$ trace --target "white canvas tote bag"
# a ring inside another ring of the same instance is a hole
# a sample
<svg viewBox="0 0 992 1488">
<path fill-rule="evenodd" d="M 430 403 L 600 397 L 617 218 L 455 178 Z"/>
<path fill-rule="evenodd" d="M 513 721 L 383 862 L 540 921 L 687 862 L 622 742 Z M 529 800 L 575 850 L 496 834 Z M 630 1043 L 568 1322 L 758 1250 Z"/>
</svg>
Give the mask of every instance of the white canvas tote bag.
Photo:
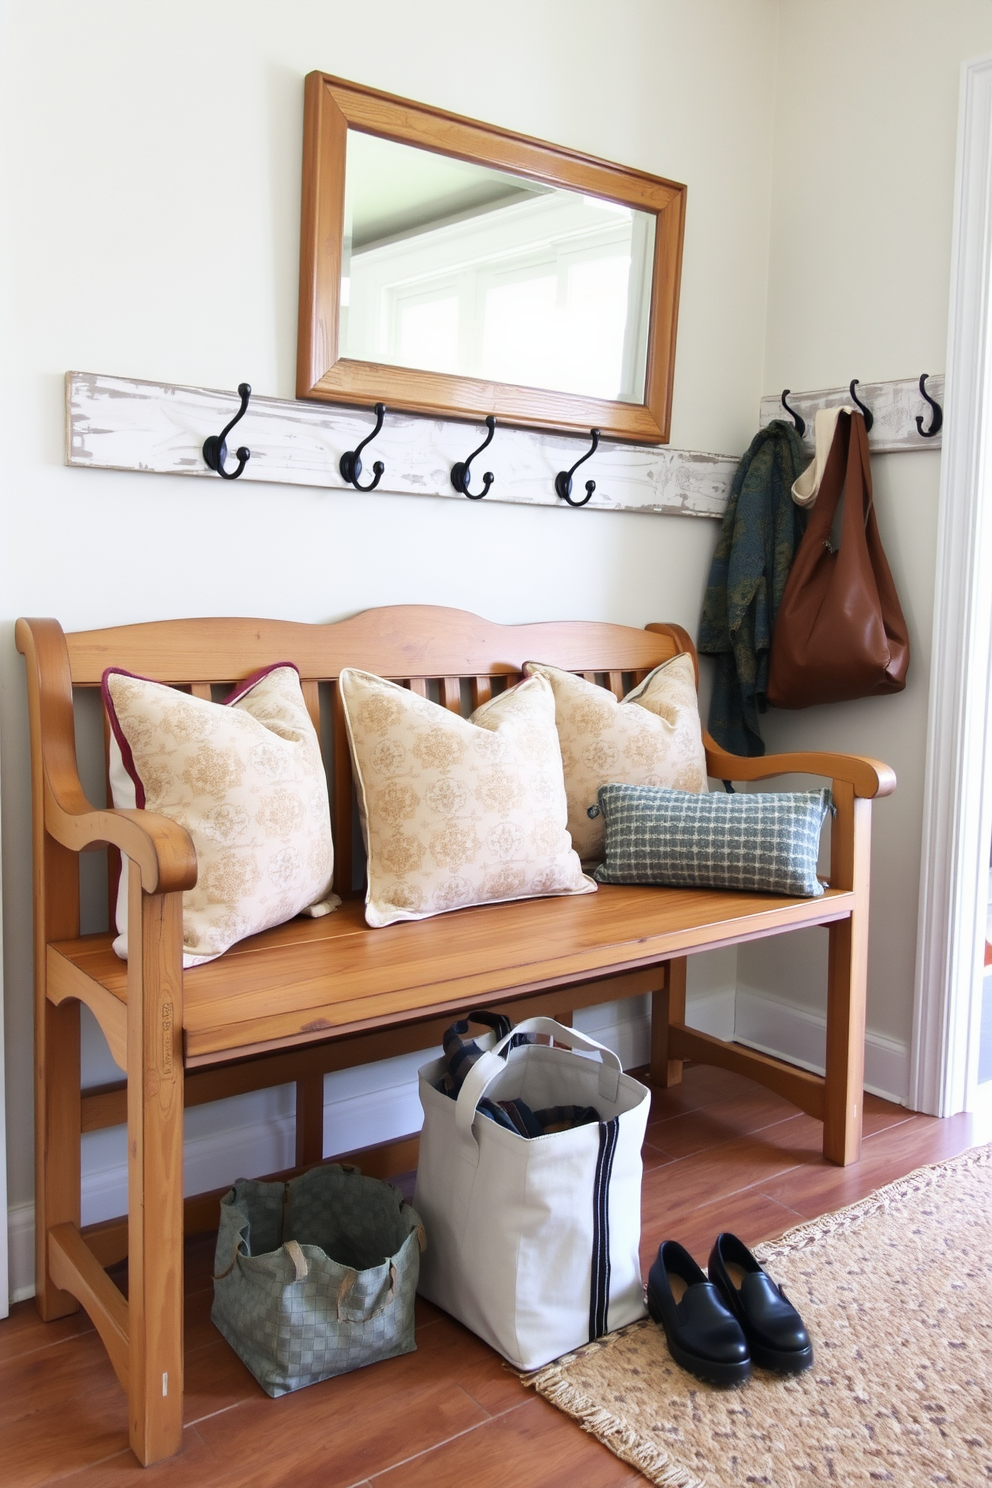
<svg viewBox="0 0 992 1488">
<path fill-rule="evenodd" d="M 547 1017 L 523 1020 L 470 1068 L 455 1100 L 435 1087 L 447 1068 L 443 1058 L 419 1070 L 420 1097 L 424 1110 L 415 1203 L 428 1236 L 418 1290 L 493 1346 L 518 1368 L 532 1370 L 604 1333 L 642 1317 L 645 1312 L 639 1264 L 642 1146 L 649 1107 L 649 1090 L 624 1072 L 616 1055 L 596 1041 Z M 528 1139 L 501 1127 L 476 1109 L 484 1093 L 494 1100 L 521 1099 L 533 1109 L 572 1104 L 595 1106 L 601 1121 Z M 548 1034 L 568 1048 L 533 1043 L 503 1051 L 521 1033 Z M 596 1061 L 575 1050 L 598 1054 Z"/>
</svg>

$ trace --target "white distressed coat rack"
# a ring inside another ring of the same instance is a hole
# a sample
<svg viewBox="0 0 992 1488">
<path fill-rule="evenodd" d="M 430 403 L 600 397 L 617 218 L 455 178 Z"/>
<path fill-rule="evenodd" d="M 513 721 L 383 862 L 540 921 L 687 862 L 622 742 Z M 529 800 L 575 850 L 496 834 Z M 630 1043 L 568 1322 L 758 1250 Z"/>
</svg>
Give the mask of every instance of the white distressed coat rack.
<svg viewBox="0 0 992 1488">
<path fill-rule="evenodd" d="M 877 454 L 940 448 L 941 434 L 928 438 L 922 435 L 916 424 L 917 417 L 923 417 L 923 430 L 930 429 L 934 412 L 921 394 L 918 377 L 875 383 L 858 383 L 855 390 L 859 400 L 873 413 L 873 424 L 868 436 L 870 453 Z M 848 387 L 803 392 L 789 392 L 788 402 L 806 423 L 803 446 L 812 454 L 814 415 L 819 408 L 853 404 Z M 775 419 L 790 419 L 783 407 L 780 393 L 763 396 L 760 406 L 760 427 L 764 428 Z M 943 407 L 945 378 L 942 374 L 927 378 L 926 388 L 930 397 Z"/>
<path fill-rule="evenodd" d="M 66 373 L 66 461 L 70 466 L 219 478 L 203 461 L 202 441 L 225 426 L 239 404 L 235 392 L 164 384 L 93 373 Z M 722 518 L 739 456 L 602 440 L 594 458 L 577 473 L 576 481 L 595 478 L 596 490 L 586 509 Z M 339 473 L 339 457 L 366 437 L 373 425 L 372 411 L 253 395 L 245 416 L 232 433 L 232 444 L 247 444 L 252 456 L 240 480 L 336 489 L 352 489 Z M 450 468 L 479 442 L 483 424 L 389 412 L 364 462 L 382 459 L 387 467 L 377 489 L 387 493 L 465 500 L 451 485 Z M 554 475 L 573 464 L 587 438 L 498 426 L 495 440 L 477 462 L 476 483 L 485 467 L 497 476 L 486 501 L 569 509 L 554 493 Z M 916 413 L 930 426 L 931 410 L 919 394 L 918 379 L 858 385 L 858 395 L 875 415 L 868 442 L 873 453 L 940 447 L 940 438 L 922 439 L 915 425 Z M 815 409 L 850 400 L 846 387 L 790 395 L 790 402 L 806 421 L 809 446 Z M 776 394 L 761 399 L 761 426 L 786 415 Z M 943 378 L 934 376 L 927 385 L 932 397 L 943 402 Z"/>
</svg>

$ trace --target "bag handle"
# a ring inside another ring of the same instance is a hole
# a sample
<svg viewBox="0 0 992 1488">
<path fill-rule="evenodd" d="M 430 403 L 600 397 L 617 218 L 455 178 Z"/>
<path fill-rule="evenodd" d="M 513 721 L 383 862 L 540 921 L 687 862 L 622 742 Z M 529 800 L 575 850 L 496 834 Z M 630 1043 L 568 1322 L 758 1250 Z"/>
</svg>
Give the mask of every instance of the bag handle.
<svg viewBox="0 0 992 1488">
<path fill-rule="evenodd" d="M 241 1251 L 241 1247 L 246 1243 L 242 1234 L 239 1233 L 236 1238 L 232 1257 L 230 1263 L 224 1270 L 213 1274 L 212 1279 L 218 1281 L 226 1278 L 233 1270 Z"/>
<path fill-rule="evenodd" d="M 372 1311 L 359 1318 L 344 1317 L 343 1310 L 347 1299 L 357 1280 L 357 1272 L 351 1268 L 342 1279 L 337 1298 L 337 1321 L 343 1323 L 367 1322 L 377 1317 L 394 1302 L 397 1290 L 397 1268 L 391 1261 L 389 1271 L 389 1290 L 383 1302 Z"/>
<path fill-rule="evenodd" d="M 296 1269 L 295 1281 L 299 1282 L 307 1277 L 309 1269 L 308 1263 L 300 1245 L 295 1239 L 284 1240 L 284 1248 L 292 1260 Z"/>
<path fill-rule="evenodd" d="M 545 1016 L 535 1016 L 522 1021 L 508 1034 L 479 1058 L 465 1076 L 456 1100 L 455 1119 L 456 1129 L 462 1137 L 470 1136 L 478 1105 L 491 1081 L 507 1067 L 501 1055 L 503 1050 L 515 1036 L 523 1033 L 546 1034 L 570 1048 L 600 1053 L 602 1060 L 599 1077 L 599 1093 L 605 1100 L 616 1102 L 622 1065 L 614 1051 L 585 1034 Z"/>
<path fill-rule="evenodd" d="M 835 435 L 838 418 L 841 413 L 850 414 L 857 412 L 853 405 L 844 404 L 816 410 L 814 419 L 814 457 L 791 487 L 794 503 L 803 508 L 811 508 L 816 502 Z"/>
</svg>

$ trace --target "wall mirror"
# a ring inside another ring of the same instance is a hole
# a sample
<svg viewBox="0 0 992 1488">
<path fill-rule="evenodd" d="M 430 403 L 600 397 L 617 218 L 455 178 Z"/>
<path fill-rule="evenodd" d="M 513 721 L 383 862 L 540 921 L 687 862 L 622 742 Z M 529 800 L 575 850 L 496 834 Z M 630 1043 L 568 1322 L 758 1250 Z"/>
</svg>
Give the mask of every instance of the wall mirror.
<svg viewBox="0 0 992 1488">
<path fill-rule="evenodd" d="M 558 429 L 600 428 L 606 435 L 653 444 L 668 441 L 684 212 L 685 187 L 314 72 L 306 79 L 298 381 L 298 397 L 393 407 L 439 415 L 480 419 L 490 412 L 510 424 Z"/>
</svg>

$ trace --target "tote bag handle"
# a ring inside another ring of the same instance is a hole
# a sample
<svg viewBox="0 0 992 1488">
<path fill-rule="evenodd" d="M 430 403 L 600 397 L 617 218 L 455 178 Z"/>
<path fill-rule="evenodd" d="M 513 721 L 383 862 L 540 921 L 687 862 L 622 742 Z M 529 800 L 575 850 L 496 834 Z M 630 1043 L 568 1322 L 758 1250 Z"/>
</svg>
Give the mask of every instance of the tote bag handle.
<svg viewBox="0 0 992 1488">
<path fill-rule="evenodd" d="M 616 1102 L 622 1065 L 614 1052 L 594 1039 L 549 1017 L 537 1016 L 519 1022 L 513 1030 L 479 1058 L 465 1076 L 456 1100 L 455 1121 L 457 1131 L 463 1137 L 472 1136 L 472 1128 L 478 1104 L 492 1080 L 507 1067 L 501 1053 L 516 1035 L 528 1033 L 544 1034 L 571 1048 L 599 1053 L 602 1059 L 599 1075 L 599 1093 L 605 1100 Z"/>
</svg>

